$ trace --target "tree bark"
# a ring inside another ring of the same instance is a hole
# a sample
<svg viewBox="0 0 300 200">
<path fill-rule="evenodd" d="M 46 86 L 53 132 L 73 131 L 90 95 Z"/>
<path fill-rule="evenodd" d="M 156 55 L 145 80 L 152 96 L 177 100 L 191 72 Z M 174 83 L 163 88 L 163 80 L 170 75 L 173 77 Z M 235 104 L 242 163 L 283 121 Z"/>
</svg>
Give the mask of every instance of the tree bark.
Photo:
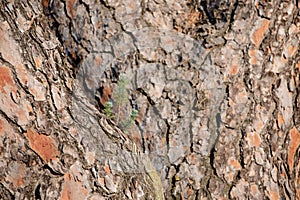
<svg viewBox="0 0 300 200">
<path fill-rule="evenodd" d="M 300 131 L 300 110 L 299 83 L 300 57 L 299 50 L 300 22 L 299 1 L 224 1 L 212 0 L 156 1 L 61 0 L 21 1 L 0 1 L 0 170 L 0 199 L 195 199 L 300 199 L 300 163 L 299 159 Z"/>
</svg>

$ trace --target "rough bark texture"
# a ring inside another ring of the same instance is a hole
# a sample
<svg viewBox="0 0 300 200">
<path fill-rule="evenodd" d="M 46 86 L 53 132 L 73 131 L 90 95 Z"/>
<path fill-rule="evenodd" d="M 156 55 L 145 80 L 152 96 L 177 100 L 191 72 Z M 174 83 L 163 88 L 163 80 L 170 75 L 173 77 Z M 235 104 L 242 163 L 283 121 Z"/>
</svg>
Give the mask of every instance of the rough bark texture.
<svg viewBox="0 0 300 200">
<path fill-rule="evenodd" d="M 0 1 L 0 182 L 0 199 L 202 199 L 300 199 L 300 110 L 299 82 L 300 59 L 299 49 L 300 23 L 299 1 L 254 1 L 184 0 L 180 1 L 92 0 L 39 0 L 18 1 Z M 138 117 L 131 117 L 134 110 L 138 111 Z M 107 115 L 108 108 L 112 115 Z"/>
</svg>

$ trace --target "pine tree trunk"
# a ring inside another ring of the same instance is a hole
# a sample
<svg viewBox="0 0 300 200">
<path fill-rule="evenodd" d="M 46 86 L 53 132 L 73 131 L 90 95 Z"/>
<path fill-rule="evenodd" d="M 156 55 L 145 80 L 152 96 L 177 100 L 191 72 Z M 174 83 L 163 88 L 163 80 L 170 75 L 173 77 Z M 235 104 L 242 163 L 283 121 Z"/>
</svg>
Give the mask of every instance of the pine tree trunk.
<svg viewBox="0 0 300 200">
<path fill-rule="evenodd" d="M 300 17 L 298 1 L 228 1 L 222 0 L 146 1 L 125 0 L 121 1 L 95 0 L 46 0 L 38 1 L 29 0 L 25 1 L 0 1 L 0 195 L 1 199 L 174 199 L 300 199 L 300 162 L 299 157 L 300 133 L 299 60 Z"/>
</svg>

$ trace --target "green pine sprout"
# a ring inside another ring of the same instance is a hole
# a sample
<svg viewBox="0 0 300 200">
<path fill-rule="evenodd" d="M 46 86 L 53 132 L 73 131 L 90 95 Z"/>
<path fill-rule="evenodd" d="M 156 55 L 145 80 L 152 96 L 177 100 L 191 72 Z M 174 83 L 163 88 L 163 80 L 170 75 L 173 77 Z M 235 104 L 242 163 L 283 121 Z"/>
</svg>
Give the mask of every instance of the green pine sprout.
<svg viewBox="0 0 300 200">
<path fill-rule="evenodd" d="M 138 110 L 134 109 L 133 108 L 130 115 L 130 119 L 133 121 L 135 121 L 138 116 Z"/>
<path fill-rule="evenodd" d="M 105 105 L 104 114 L 109 118 L 113 118 L 113 111 L 112 110 L 113 106 L 112 102 L 108 101 L 108 103 L 107 101 Z"/>
<path fill-rule="evenodd" d="M 114 97 L 115 102 L 120 106 L 123 106 L 127 102 L 129 95 L 127 90 L 126 87 L 129 83 L 126 77 L 125 76 L 121 76 L 119 80 L 118 79 L 117 87 L 114 91 L 113 95 Z"/>
<path fill-rule="evenodd" d="M 117 83 L 117 85 L 113 92 L 114 101 L 114 105 L 111 101 L 106 102 L 104 110 L 104 114 L 109 118 L 112 119 L 115 117 L 116 123 L 122 130 L 126 132 L 126 128 L 127 129 L 134 124 L 134 122 L 138 116 L 138 110 L 134 109 L 132 109 L 130 114 L 127 118 L 127 119 L 120 120 L 121 115 L 120 117 L 121 108 L 125 106 L 128 101 L 129 97 L 129 92 L 128 94 L 127 86 L 129 83 L 128 79 L 123 75 L 121 75 Z M 116 112 L 118 113 L 114 113 L 114 111 Z"/>
<path fill-rule="evenodd" d="M 117 115 L 116 123 L 119 124 L 120 113 L 121 107 L 125 106 L 129 96 L 128 92 L 126 88 L 126 87 L 129 83 L 126 77 L 122 75 L 118 81 L 117 86 L 113 93 L 113 95 L 118 112 Z"/>
<path fill-rule="evenodd" d="M 138 110 L 134 109 L 133 108 L 128 119 L 123 121 L 121 121 L 119 125 L 122 130 L 126 130 L 127 129 L 134 124 L 134 122 L 138 116 Z"/>
</svg>

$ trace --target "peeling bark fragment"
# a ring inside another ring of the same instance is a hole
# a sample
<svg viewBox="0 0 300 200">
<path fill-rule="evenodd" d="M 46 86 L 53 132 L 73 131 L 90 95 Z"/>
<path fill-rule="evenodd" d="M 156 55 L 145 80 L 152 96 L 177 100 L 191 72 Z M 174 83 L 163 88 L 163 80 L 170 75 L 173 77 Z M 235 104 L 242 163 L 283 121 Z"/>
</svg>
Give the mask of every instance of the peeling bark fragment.
<svg viewBox="0 0 300 200">
<path fill-rule="evenodd" d="M 28 130 L 26 134 L 26 136 L 29 141 L 30 148 L 32 148 L 45 162 L 49 162 L 51 160 L 56 158 L 59 154 L 55 141 L 51 137 L 43 135 L 41 135 L 38 133 L 32 130 Z"/>
<path fill-rule="evenodd" d="M 6 66 L 2 66 L 1 68 L 0 66 L 0 96 L 1 94 L 0 109 L 4 112 L 5 112 L 8 117 L 19 125 L 24 127 L 24 126 L 28 124 L 33 117 L 31 115 L 33 111 L 31 106 L 29 102 L 27 100 L 25 96 L 26 96 L 22 91 L 18 90 L 13 79 L 13 76 L 10 69 Z"/>
<path fill-rule="evenodd" d="M 247 136 L 248 144 L 251 146 L 259 147 L 261 143 L 261 139 L 258 133 L 256 132 L 250 132 L 252 133 L 248 133 Z"/>
<path fill-rule="evenodd" d="M 251 35 L 251 40 L 254 44 L 257 49 L 260 45 L 264 37 L 264 36 L 268 29 L 269 28 L 270 20 L 260 18 L 256 21 L 256 25 Z"/>
<path fill-rule="evenodd" d="M 277 94 L 280 100 L 281 100 L 281 104 L 279 108 L 280 112 L 281 111 L 284 123 L 286 127 L 288 127 L 290 123 L 290 121 L 292 117 L 293 107 L 292 98 L 292 94 L 288 89 L 288 84 L 286 79 L 281 80 L 281 83 L 277 90 Z"/>
<path fill-rule="evenodd" d="M 24 65 L 20 64 L 21 65 L 17 65 L 16 70 L 17 75 L 21 82 L 22 86 L 28 88 L 28 90 L 34 97 L 36 101 L 45 101 L 46 99 L 46 94 L 45 96 L 47 85 L 47 83 L 44 77 L 37 76 L 37 73 L 36 76 L 34 76 L 30 73 L 29 73 Z"/>
<path fill-rule="evenodd" d="M 17 66 L 17 65 L 22 63 L 21 55 L 20 54 L 19 50 L 20 48 L 16 42 L 11 36 L 12 33 L 8 23 L 6 22 L 1 21 L 0 24 L 0 47 L 1 57 L 12 64 L 12 65 Z"/>
<path fill-rule="evenodd" d="M 24 163 L 20 163 L 22 164 L 15 162 L 11 163 L 10 164 L 9 169 L 7 177 L 7 181 L 8 181 L 12 183 L 15 188 L 16 186 L 16 188 L 24 186 L 25 182 L 26 174 L 26 167 Z"/>
<path fill-rule="evenodd" d="M 290 172 L 292 173 L 294 169 L 294 164 L 295 154 L 300 143 L 300 134 L 296 127 L 292 127 L 294 128 L 289 131 L 289 133 L 290 141 L 288 155 L 288 164 Z"/>
<path fill-rule="evenodd" d="M 272 181 L 269 188 L 268 186 L 268 196 L 270 199 L 271 200 L 277 200 L 281 199 L 280 197 L 279 190 L 278 186 L 273 182 Z"/>
<path fill-rule="evenodd" d="M 9 68 L 5 66 L 1 66 L 0 69 L 0 89 L 3 95 L 9 95 L 9 92 L 16 92 L 16 87 L 14 82 L 12 78 L 12 74 L 10 69 Z"/>
<path fill-rule="evenodd" d="M 64 177 L 64 182 L 62 192 L 61 200 L 80 200 L 85 199 L 88 195 L 88 191 L 83 186 L 81 182 L 81 181 L 76 180 L 76 178 L 71 175 L 68 172 Z"/>
</svg>

